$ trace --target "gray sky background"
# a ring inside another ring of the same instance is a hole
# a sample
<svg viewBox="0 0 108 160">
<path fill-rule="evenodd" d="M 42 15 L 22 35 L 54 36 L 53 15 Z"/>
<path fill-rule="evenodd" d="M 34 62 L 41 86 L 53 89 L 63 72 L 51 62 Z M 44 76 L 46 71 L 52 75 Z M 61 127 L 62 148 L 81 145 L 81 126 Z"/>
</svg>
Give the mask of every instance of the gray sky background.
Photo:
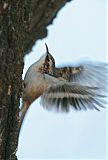
<svg viewBox="0 0 108 160">
<path fill-rule="evenodd" d="M 63 158 L 70 159 L 100 159 L 98 158 L 105 159 L 106 155 L 107 127 L 106 126 L 106 109 L 102 109 L 101 112 L 94 111 L 88 110 L 89 111 L 76 112 L 72 110 L 67 114 L 56 113 L 52 111 L 48 111 L 43 108 L 39 103 L 39 99 L 32 104 L 24 122 L 20 137 L 19 146 L 17 153 L 19 160 L 29 159 L 27 160 L 38 159 L 50 159 L 54 158 L 58 159 Z M 56 60 L 56 64 L 71 64 L 76 61 L 83 58 L 107 62 L 106 43 L 106 0 L 75 0 L 66 5 L 59 13 L 57 17 L 54 21 L 48 28 L 49 33 L 47 38 L 41 41 L 38 41 L 36 46 L 33 48 L 32 53 L 25 58 L 25 63 L 24 74 L 30 65 L 40 58 L 40 56 L 45 53 L 45 42 L 48 44 L 50 52 L 54 56 Z"/>
</svg>

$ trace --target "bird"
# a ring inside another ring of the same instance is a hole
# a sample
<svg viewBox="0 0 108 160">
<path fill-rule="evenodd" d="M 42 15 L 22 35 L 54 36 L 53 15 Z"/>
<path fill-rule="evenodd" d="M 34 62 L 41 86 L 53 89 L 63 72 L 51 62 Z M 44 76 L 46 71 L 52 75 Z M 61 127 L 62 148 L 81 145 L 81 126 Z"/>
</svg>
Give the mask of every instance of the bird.
<svg viewBox="0 0 108 160">
<path fill-rule="evenodd" d="M 55 63 L 55 59 L 54 58 L 49 51 L 47 44 L 45 42 L 46 50 L 46 51 L 44 55 L 40 57 L 40 59 L 30 66 L 25 75 L 22 99 L 22 104 L 23 102 L 20 112 L 20 119 L 19 128 L 21 128 L 24 118 L 30 106 L 37 98 L 41 97 L 41 105 L 45 108 L 49 110 L 53 109 L 60 112 L 69 112 L 70 108 L 71 108 L 77 111 L 80 110 L 94 109 L 98 111 L 100 111 L 100 107 L 104 108 L 106 103 L 107 91 L 108 66 L 108 64 L 103 62 L 84 62 L 75 66 L 65 65 L 66 66 L 57 67 Z"/>
</svg>

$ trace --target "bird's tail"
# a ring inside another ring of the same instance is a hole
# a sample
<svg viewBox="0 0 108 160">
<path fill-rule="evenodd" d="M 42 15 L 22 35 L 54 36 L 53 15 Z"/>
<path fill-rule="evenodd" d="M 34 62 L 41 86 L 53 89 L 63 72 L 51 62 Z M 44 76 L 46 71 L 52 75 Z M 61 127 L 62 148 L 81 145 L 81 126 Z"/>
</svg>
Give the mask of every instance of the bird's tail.
<svg viewBox="0 0 108 160">
<path fill-rule="evenodd" d="M 22 106 L 20 111 L 19 120 L 19 135 L 21 130 L 21 129 L 24 119 L 29 107 L 29 105 L 27 101 L 23 101 Z"/>
</svg>

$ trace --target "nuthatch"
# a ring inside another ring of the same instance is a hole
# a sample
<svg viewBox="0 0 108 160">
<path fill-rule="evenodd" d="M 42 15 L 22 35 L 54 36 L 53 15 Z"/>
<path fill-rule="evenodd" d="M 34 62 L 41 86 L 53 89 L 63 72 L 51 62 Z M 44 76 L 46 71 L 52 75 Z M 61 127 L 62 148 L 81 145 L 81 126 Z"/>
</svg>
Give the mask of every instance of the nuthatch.
<svg viewBox="0 0 108 160">
<path fill-rule="evenodd" d="M 36 62 L 30 66 L 25 76 L 24 81 L 23 98 L 22 96 L 23 104 L 21 110 L 20 124 L 20 128 L 23 121 L 25 114 L 27 111 L 32 102 L 41 96 L 41 104 L 48 109 L 54 108 L 55 109 L 59 111 L 63 111 L 68 112 L 70 108 L 71 107 L 77 110 L 87 109 L 87 108 L 99 110 L 99 107 L 104 107 L 106 94 L 107 79 L 108 75 L 108 70 L 107 66 L 108 66 L 106 63 L 97 63 L 87 62 L 82 64 L 78 66 L 73 66 L 75 67 L 70 66 L 56 67 L 55 65 L 55 61 L 53 57 L 49 52 L 47 45 L 45 43 L 46 47 L 46 53 Z"/>
</svg>

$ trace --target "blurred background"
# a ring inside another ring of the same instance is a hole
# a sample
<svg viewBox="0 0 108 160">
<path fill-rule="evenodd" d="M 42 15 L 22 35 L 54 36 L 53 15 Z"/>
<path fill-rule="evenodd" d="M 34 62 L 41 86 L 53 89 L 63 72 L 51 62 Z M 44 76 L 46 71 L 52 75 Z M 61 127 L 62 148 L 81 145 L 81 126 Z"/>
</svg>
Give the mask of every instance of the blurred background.
<svg viewBox="0 0 108 160">
<path fill-rule="evenodd" d="M 26 116 L 21 132 L 17 154 L 20 160 L 26 159 L 30 160 L 35 159 L 72 159 L 106 159 L 107 153 L 107 124 L 106 109 L 101 109 L 101 112 L 93 110 L 82 111 L 76 112 L 72 110 L 68 113 L 57 113 L 45 110 L 40 104 L 40 98 L 31 105 L 29 111 Z M 53 22 L 53 25 L 48 26 L 48 37 L 44 39 L 37 42 L 36 46 L 34 46 L 31 53 L 25 57 L 25 66 L 23 76 L 23 78 L 25 74 L 30 65 L 40 58 L 45 52 L 45 47 L 44 43 L 46 42 L 49 47 L 50 53 L 54 56 L 57 65 L 61 64 L 70 64 L 74 63 L 80 59 L 87 59 L 107 62 L 106 39 L 106 0 L 74 0 L 66 5 L 59 13 Z"/>
</svg>

